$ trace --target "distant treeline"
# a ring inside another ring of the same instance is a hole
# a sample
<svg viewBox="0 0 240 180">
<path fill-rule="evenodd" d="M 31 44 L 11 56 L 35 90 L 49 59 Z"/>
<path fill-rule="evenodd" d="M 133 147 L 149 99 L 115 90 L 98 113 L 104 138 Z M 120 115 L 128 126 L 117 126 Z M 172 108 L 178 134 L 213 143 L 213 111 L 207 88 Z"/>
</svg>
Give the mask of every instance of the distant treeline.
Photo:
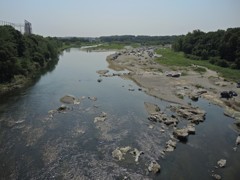
<svg viewBox="0 0 240 180">
<path fill-rule="evenodd" d="M 100 37 L 100 41 L 102 42 L 106 42 L 113 43 L 111 42 L 117 43 L 115 42 L 124 43 L 138 43 L 142 45 L 160 45 L 171 44 L 176 40 L 177 36 L 138 36 L 128 35 L 124 35 L 122 36 L 106 36 Z"/>
<path fill-rule="evenodd" d="M 210 63 L 223 67 L 229 67 L 235 69 L 240 69 L 240 28 L 230 28 L 225 31 L 223 30 L 219 30 L 215 32 L 210 32 L 206 33 L 199 30 L 194 30 L 193 32 L 183 36 L 178 37 L 178 38 L 174 44 L 173 47 L 175 51 L 183 51 L 188 58 L 199 60 L 209 60 Z"/>
<path fill-rule="evenodd" d="M 89 38 L 77 37 L 73 37 L 59 38 L 60 40 L 66 44 L 73 44 L 80 45 L 86 43 L 92 43 L 90 42 L 97 43 L 95 42 L 102 43 L 113 43 L 130 44 L 137 43 L 141 45 L 160 45 L 171 44 L 176 41 L 177 36 L 142 36 L 126 35 L 122 35 L 120 36 L 104 36 L 97 38 Z"/>
<path fill-rule="evenodd" d="M 26 77 L 32 76 L 38 73 L 48 65 L 52 62 L 57 60 L 58 56 L 58 51 L 59 47 L 63 44 L 56 38 L 45 38 L 41 36 L 37 35 L 23 35 L 12 27 L 10 26 L 0 26 L 0 83 L 11 82 L 16 75 L 22 75 Z"/>
</svg>

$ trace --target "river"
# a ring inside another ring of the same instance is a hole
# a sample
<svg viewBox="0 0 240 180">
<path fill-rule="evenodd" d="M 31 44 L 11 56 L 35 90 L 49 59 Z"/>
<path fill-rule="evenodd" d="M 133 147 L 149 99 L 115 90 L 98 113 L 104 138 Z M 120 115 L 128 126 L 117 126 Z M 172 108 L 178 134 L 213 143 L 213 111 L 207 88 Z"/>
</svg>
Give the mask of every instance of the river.
<svg viewBox="0 0 240 180">
<path fill-rule="evenodd" d="M 223 109 L 202 99 L 197 102 L 190 103 L 203 109 L 207 112 L 206 121 L 196 126 L 196 134 L 188 137 L 188 141 L 184 143 L 178 143 L 175 152 L 166 153 L 165 158 L 159 157 L 172 131 L 165 126 L 165 133 L 159 132 L 163 125 L 159 123 L 151 124 L 144 106 L 144 102 L 156 103 L 162 109 L 167 111 L 169 103 L 144 94 L 134 82 L 117 76 L 113 77 L 102 77 L 102 82 L 98 83 L 99 76 L 95 71 L 109 68 L 105 57 L 114 52 L 88 52 L 75 48 L 65 51 L 60 57 L 58 64 L 55 69 L 43 75 L 33 85 L 2 97 L 0 103 L 0 179 L 122 179 L 126 178 L 131 179 L 211 179 L 212 170 L 226 179 L 240 179 L 240 150 L 233 151 L 237 134 L 232 127 L 234 120 L 223 115 Z M 134 157 L 128 153 L 123 161 L 118 161 L 112 157 L 112 151 L 118 147 L 124 147 L 129 146 L 144 152 L 140 157 L 138 163 L 134 162 Z M 80 98 L 80 104 L 68 105 L 68 111 L 61 113 L 55 113 L 53 117 L 48 112 L 61 106 L 60 98 L 65 95 L 73 95 Z M 147 168 L 151 160 L 156 160 L 161 166 L 161 172 L 156 175 L 148 172 Z M 107 119 L 103 122 L 94 123 L 94 118 L 102 112 L 107 112 Z M 227 160 L 227 167 L 216 169 L 217 161 L 222 158 Z M 98 100 L 92 100 L 87 97 L 96 97 Z M 109 69 L 111 74 L 116 72 Z M 150 123 L 154 128 L 149 128 Z M 129 89 L 136 89 L 130 92 Z"/>
</svg>

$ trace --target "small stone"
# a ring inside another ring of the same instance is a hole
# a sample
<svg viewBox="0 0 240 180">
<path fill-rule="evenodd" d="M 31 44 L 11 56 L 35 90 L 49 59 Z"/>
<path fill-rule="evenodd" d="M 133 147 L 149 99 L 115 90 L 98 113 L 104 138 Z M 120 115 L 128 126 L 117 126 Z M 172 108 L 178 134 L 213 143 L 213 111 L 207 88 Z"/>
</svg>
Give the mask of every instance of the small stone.
<svg viewBox="0 0 240 180">
<path fill-rule="evenodd" d="M 240 143 L 240 136 L 238 136 L 236 140 L 236 145 L 239 145 Z"/>
<path fill-rule="evenodd" d="M 147 126 L 150 128 L 148 129 L 153 129 L 154 126 L 152 125 Z"/>
<path fill-rule="evenodd" d="M 212 177 L 217 180 L 221 180 L 221 176 L 217 174 L 212 174 Z"/>
<path fill-rule="evenodd" d="M 220 159 L 217 163 L 218 166 L 222 168 L 226 166 L 226 160 L 224 159 Z"/>
<path fill-rule="evenodd" d="M 155 174 L 160 172 L 161 167 L 160 166 L 156 161 L 152 161 L 148 167 L 148 171 L 151 172 L 155 173 Z"/>
<path fill-rule="evenodd" d="M 117 148 L 118 149 L 115 149 L 112 153 L 112 157 L 120 161 L 121 160 L 123 159 L 123 155 L 121 151 Z"/>
</svg>

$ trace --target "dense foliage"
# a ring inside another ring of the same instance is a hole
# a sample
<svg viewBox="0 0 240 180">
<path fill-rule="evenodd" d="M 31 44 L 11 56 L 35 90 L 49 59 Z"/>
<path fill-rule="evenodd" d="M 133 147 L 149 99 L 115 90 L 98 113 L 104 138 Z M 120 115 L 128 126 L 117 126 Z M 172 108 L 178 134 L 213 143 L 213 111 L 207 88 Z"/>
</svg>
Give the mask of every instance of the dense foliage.
<svg viewBox="0 0 240 180">
<path fill-rule="evenodd" d="M 41 36 L 35 35 L 23 35 L 12 27 L 10 26 L 0 26 L 0 83 L 10 82 L 14 77 L 16 75 L 31 76 L 37 73 L 42 69 L 46 67 L 50 62 L 57 60 L 58 54 L 58 48 L 62 44 L 55 38 L 45 38 Z"/>
<path fill-rule="evenodd" d="M 196 30 L 184 36 L 179 37 L 176 41 L 174 45 L 174 50 L 179 51 L 183 51 L 187 57 L 192 59 L 203 60 L 209 60 L 210 63 L 223 67 L 230 67 L 234 69 L 240 69 L 240 28 L 230 28 L 225 31 L 223 30 L 219 30 L 215 32 L 210 32 L 206 33 L 199 30 Z"/>
</svg>

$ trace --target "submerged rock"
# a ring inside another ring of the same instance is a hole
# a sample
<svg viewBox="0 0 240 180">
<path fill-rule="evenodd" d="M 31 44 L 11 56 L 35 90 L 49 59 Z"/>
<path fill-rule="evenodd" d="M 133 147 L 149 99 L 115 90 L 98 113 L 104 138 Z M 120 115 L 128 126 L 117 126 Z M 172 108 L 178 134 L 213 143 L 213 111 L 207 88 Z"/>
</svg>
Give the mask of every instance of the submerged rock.
<svg viewBox="0 0 240 180">
<path fill-rule="evenodd" d="M 151 172 L 155 173 L 155 174 L 160 172 L 161 167 L 160 166 L 156 161 L 151 161 L 150 165 L 148 167 L 148 171 Z"/>
<path fill-rule="evenodd" d="M 217 163 L 218 166 L 222 168 L 226 166 L 226 160 L 224 159 L 220 159 Z"/>
</svg>

